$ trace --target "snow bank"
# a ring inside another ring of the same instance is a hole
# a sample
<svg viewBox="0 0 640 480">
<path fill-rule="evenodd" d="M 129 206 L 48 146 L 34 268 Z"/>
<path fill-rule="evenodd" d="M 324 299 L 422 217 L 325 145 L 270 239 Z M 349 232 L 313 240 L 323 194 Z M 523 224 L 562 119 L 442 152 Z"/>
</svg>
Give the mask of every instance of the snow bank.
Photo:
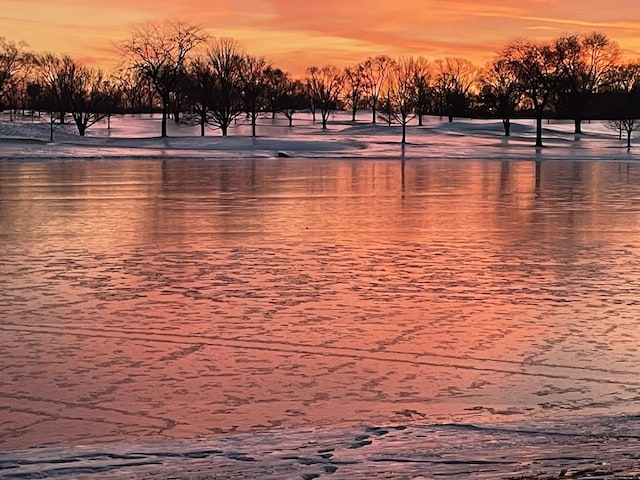
<svg viewBox="0 0 640 480">
<path fill-rule="evenodd" d="M 415 121 L 407 128 L 407 145 L 400 144 L 401 127 L 382 123 L 372 124 L 366 111 L 353 123 L 347 113 L 338 112 L 331 118 L 328 130 L 323 131 L 319 123 L 314 123 L 308 113 L 299 115 L 291 128 L 283 118 L 269 116 L 259 119 L 257 138 L 249 136 L 250 126 L 244 121 L 233 126 L 228 137 L 220 136 L 219 131 L 208 129 L 204 137 L 199 136 L 199 128 L 169 121 L 168 138 L 159 138 L 160 118 L 156 115 L 132 115 L 112 117 L 110 129 L 105 120 L 90 128 L 87 137 L 78 136 L 73 125 L 56 126 L 53 142 L 49 142 L 49 124 L 43 120 L 25 119 L 10 121 L 6 115 L 0 119 L 0 160 L 24 160 L 82 158 L 259 158 L 287 157 L 390 158 L 533 160 L 560 159 L 626 161 L 635 160 L 636 156 L 626 150 L 624 141 L 600 122 L 584 124 L 585 135 L 573 135 L 573 122 L 553 122 L 545 124 L 544 138 L 545 148 L 534 149 L 535 130 L 532 120 L 513 122 L 512 137 L 504 137 L 501 122 L 493 120 L 456 120 L 452 123 L 433 117 L 425 117 L 424 126 L 417 126 Z"/>
</svg>

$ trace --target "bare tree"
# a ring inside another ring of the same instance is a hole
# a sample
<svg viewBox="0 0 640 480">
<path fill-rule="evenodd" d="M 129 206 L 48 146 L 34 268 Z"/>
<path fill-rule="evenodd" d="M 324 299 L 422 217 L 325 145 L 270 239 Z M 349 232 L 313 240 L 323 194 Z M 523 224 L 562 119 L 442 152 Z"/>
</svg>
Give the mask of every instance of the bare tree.
<svg viewBox="0 0 640 480">
<path fill-rule="evenodd" d="M 364 76 L 366 90 L 372 110 L 372 123 L 376 124 L 376 119 L 378 103 L 380 96 L 383 92 L 389 71 L 394 63 L 392 58 L 384 55 L 374 57 L 370 57 L 365 60 L 362 65 L 362 69 Z"/>
<path fill-rule="evenodd" d="M 308 88 L 313 100 L 314 105 L 320 108 L 322 121 L 322 129 L 327 130 L 327 122 L 330 112 L 336 108 L 341 90 L 342 80 L 342 73 L 336 66 L 328 65 L 320 68 L 314 66 L 307 68 L 307 76 L 306 80 Z"/>
<path fill-rule="evenodd" d="M 265 68 L 266 96 L 266 100 L 268 108 L 272 115 L 272 119 L 274 119 L 277 112 L 281 110 L 280 106 L 284 95 L 285 95 L 289 85 L 289 78 L 288 74 L 279 68 L 275 68 L 270 65 Z"/>
<path fill-rule="evenodd" d="M 6 87 L 22 66 L 25 57 L 23 51 L 26 45 L 27 44 L 21 43 L 17 44 L 14 42 L 6 40 L 4 37 L 0 37 L 0 101 L 2 101 L 4 91 Z"/>
<path fill-rule="evenodd" d="M 199 125 L 201 136 L 205 136 L 205 130 L 208 125 L 220 129 L 223 136 L 228 136 L 228 128 L 243 110 L 241 72 L 243 56 L 241 45 L 235 40 L 228 38 L 210 40 L 206 46 L 206 53 L 188 62 L 186 73 L 187 80 L 185 90 L 189 103 L 191 114 L 186 116 L 186 121 Z"/>
<path fill-rule="evenodd" d="M 71 115 L 77 127 L 80 136 L 85 136 L 87 129 L 107 116 L 112 108 L 109 97 L 108 84 L 101 71 L 81 65 L 77 65 L 75 69 L 75 75 L 74 88 L 69 98 Z"/>
<path fill-rule="evenodd" d="M 174 122 L 179 125 L 181 118 L 181 113 L 185 111 L 188 107 L 188 102 L 186 90 L 188 79 L 187 80 L 186 62 L 178 73 L 175 86 L 170 96 L 170 112 L 172 113 Z"/>
<path fill-rule="evenodd" d="M 461 58 L 444 58 L 435 61 L 436 73 L 435 84 L 436 90 L 439 96 L 441 110 L 446 113 L 449 122 L 453 122 L 454 115 L 464 113 L 467 95 L 470 89 L 477 79 L 478 69 L 468 60 Z"/>
<path fill-rule="evenodd" d="M 27 82 L 26 91 L 28 106 L 34 116 L 36 110 L 38 113 L 38 117 L 40 117 L 42 87 L 37 80 L 33 79 Z"/>
<path fill-rule="evenodd" d="M 522 100 L 523 96 L 523 88 L 508 60 L 502 57 L 498 57 L 489 63 L 485 68 L 480 77 L 481 89 L 480 96 L 480 100 L 488 112 L 501 116 L 505 136 L 510 136 L 511 120 Z"/>
<path fill-rule="evenodd" d="M 574 35 L 562 36 L 555 40 L 555 47 L 558 57 L 560 72 L 560 98 L 564 101 L 558 106 L 574 118 L 575 126 L 575 134 L 582 134 L 581 126 L 583 111 L 591 95 L 598 90 L 609 70 L 617 64 L 621 54 L 621 50 L 617 43 L 609 39 L 605 34 L 594 32 L 587 35 Z"/>
<path fill-rule="evenodd" d="M 605 125 L 612 130 L 619 132 L 619 139 L 624 131 L 626 135 L 626 146 L 627 150 L 631 150 L 632 143 L 631 141 L 633 132 L 640 131 L 640 119 L 636 118 L 626 118 L 628 119 L 610 120 L 606 121 Z"/>
<path fill-rule="evenodd" d="M 280 100 L 279 106 L 278 108 L 288 120 L 288 126 L 293 127 L 293 114 L 302 108 L 308 103 L 305 93 L 305 85 L 299 80 L 293 80 L 289 79 L 286 83 L 284 92 Z"/>
<path fill-rule="evenodd" d="M 365 82 L 364 65 L 360 64 L 353 67 L 349 66 L 344 69 L 344 94 L 345 104 L 351 108 L 352 118 L 352 122 L 356 122 L 356 112 L 362 100 L 365 89 Z"/>
<path fill-rule="evenodd" d="M 606 125 L 613 130 L 617 131 L 620 138 L 624 131 L 626 134 L 626 147 L 630 151 L 632 132 L 640 130 L 640 119 L 637 118 L 637 112 L 640 106 L 638 103 L 638 94 L 640 91 L 640 62 L 628 62 L 623 64 L 615 66 L 608 71 L 602 84 L 608 91 L 618 95 L 620 99 L 619 114 L 619 118 L 607 121 Z"/>
<path fill-rule="evenodd" d="M 252 136 L 256 137 L 256 123 L 259 112 L 266 108 L 267 102 L 267 82 L 266 71 L 268 67 L 267 61 L 262 57 L 257 57 L 249 55 L 242 56 L 239 73 L 240 73 L 241 90 L 243 101 L 245 111 L 249 117 L 252 129 Z"/>
<path fill-rule="evenodd" d="M 38 58 L 37 63 L 40 82 L 45 91 L 43 97 L 46 101 L 46 109 L 50 114 L 52 127 L 56 119 L 62 124 L 66 115 L 70 113 L 80 136 L 85 136 L 87 129 L 107 115 L 111 108 L 109 96 L 108 85 L 101 71 L 83 65 L 68 56 L 59 57 L 53 54 L 46 54 Z M 51 130 L 51 141 L 53 131 Z"/>
<path fill-rule="evenodd" d="M 423 57 L 418 57 L 415 61 L 414 82 L 416 89 L 416 113 L 418 117 L 418 125 L 423 127 L 423 116 L 429 112 L 433 96 L 432 77 L 433 76 L 432 67 L 428 60 Z"/>
<path fill-rule="evenodd" d="M 26 104 L 26 78 L 21 73 L 12 75 L 10 79 L 5 82 L 3 94 L 0 97 L 0 110 L 3 108 L 8 109 L 10 117 L 10 121 L 13 121 L 14 115 L 21 105 L 24 111 Z"/>
<path fill-rule="evenodd" d="M 162 104 L 162 120 L 161 133 L 162 137 L 167 137 L 167 118 L 172 98 L 178 88 L 178 84 L 185 67 L 188 55 L 197 46 L 204 41 L 206 37 L 197 27 L 178 22 L 146 23 L 139 26 L 134 29 L 129 39 L 120 46 L 120 50 L 131 67 L 151 82 Z"/>
<path fill-rule="evenodd" d="M 102 82 L 98 95 L 97 108 L 100 113 L 105 113 L 107 120 L 107 129 L 111 131 L 111 118 L 114 113 L 123 111 L 123 94 L 117 79 L 112 76 Z"/>
<path fill-rule="evenodd" d="M 632 61 L 617 65 L 608 71 L 603 82 L 603 86 L 606 91 L 613 92 L 621 92 L 626 94 L 630 94 L 637 91 L 640 91 L 640 61 Z"/>
<path fill-rule="evenodd" d="M 211 104 L 209 108 L 208 123 L 220 128 L 223 136 L 227 136 L 228 128 L 242 111 L 242 104 L 241 91 L 242 85 L 240 72 L 243 55 L 241 45 L 236 40 L 229 38 L 221 38 L 214 41 L 209 47 L 207 57 L 214 80 L 211 92 Z"/>
<path fill-rule="evenodd" d="M 550 105 L 557 93 L 561 70 L 557 52 L 552 44 L 543 42 L 539 43 L 521 40 L 509 44 L 504 50 L 501 56 L 513 73 L 522 87 L 524 95 L 534 113 L 536 120 L 536 147 L 542 147 L 542 121 L 545 111 Z"/>
<path fill-rule="evenodd" d="M 402 126 L 402 136 L 401 143 L 406 144 L 406 127 L 409 121 L 415 117 L 415 110 L 417 102 L 417 88 L 416 79 L 419 75 L 420 67 L 417 61 L 413 57 L 403 58 L 394 63 L 394 66 L 389 75 L 388 88 L 388 98 L 390 115 Z"/>
<path fill-rule="evenodd" d="M 46 90 L 46 94 L 48 110 L 51 116 L 56 116 L 60 124 L 64 124 L 67 114 L 71 107 L 71 97 L 78 90 L 79 65 L 72 57 L 65 55 L 60 57 L 51 53 L 47 53 L 37 57 L 36 61 L 37 63 L 38 76 L 40 83 Z"/>
<path fill-rule="evenodd" d="M 187 67 L 187 84 L 185 89 L 187 97 L 194 114 L 192 117 L 187 116 L 188 119 L 194 118 L 200 129 L 200 135 L 204 137 L 206 127 L 209 122 L 210 109 L 215 101 L 212 97 L 215 87 L 216 79 L 210 64 L 207 59 L 197 58 L 189 63 Z"/>
<path fill-rule="evenodd" d="M 148 112 L 152 110 L 153 106 L 154 88 L 147 77 L 142 76 L 140 72 L 129 68 L 119 69 L 112 80 L 113 85 L 118 89 L 121 97 L 122 109 L 126 112 L 135 113 Z"/>
<path fill-rule="evenodd" d="M 6 78 L 4 82 L 4 88 L 0 90 L 0 104 L 4 102 L 6 107 L 8 107 L 11 121 L 13 122 L 14 114 L 20 107 L 23 111 L 27 108 L 28 100 L 27 87 L 32 76 L 35 65 L 33 54 L 22 52 L 14 63 L 11 73 Z"/>
</svg>

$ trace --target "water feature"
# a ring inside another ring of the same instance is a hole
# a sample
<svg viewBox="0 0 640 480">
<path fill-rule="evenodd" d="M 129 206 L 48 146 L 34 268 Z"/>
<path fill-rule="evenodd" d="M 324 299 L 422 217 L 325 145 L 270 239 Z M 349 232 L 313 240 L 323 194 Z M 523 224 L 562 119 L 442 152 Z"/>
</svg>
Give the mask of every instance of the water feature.
<svg viewBox="0 0 640 480">
<path fill-rule="evenodd" d="M 375 453 L 378 469 L 432 465 L 461 449 L 489 463 L 493 473 L 528 472 L 524 445 L 564 452 L 565 464 L 575 460 L 631 462 L 640 430 L 636 417 L 640 412 L 640 295 L 637 274 L 640 263 L 640 164 L 607 162 L 583 162 L 290 159 L 119 160 L 0 162 L 0 449 L 0 476 L 29 479 L 34 470 L 57 476 L 117 478 L 101 461 L 160 465 L 165 476 L 168 460 L 200 458 L 195 471 L 219 457 L 232 464 L 223 476 L 286 474 L 270 455 L 314 442 L 342 445 L 351 456 L 335 472 L 320 471 L 337 477 Z M 416 453 L 426 438 L 438 439 L 438 454 L 428 460 Z M 382 457 L 394 445 L 401 445 L 405 456 Z M 71 458 L 72 469 L 52 468 L 60 458 Z M 251 470 L 240 455 L 262 460 Z M 528 434 L 525 442 L 503 430 Z M 445 471 L 461 463 L 443 461 Z M 483 472 L 476 462 L 463 468 Z M 510 452 L 520 452 L 500 467 Z M 496 446 L 488 456 L 487 440 Z"/>
</svg>

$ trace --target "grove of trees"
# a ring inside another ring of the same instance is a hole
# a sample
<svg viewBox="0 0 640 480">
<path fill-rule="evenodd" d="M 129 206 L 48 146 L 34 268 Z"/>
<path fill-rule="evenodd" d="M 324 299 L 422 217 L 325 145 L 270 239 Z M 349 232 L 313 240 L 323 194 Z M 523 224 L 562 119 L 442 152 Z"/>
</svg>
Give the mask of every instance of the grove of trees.
<svg viewBox="0 0 640 480">
<path fill-rule="evenodd" d="M 565 35 L 547 41 L 511 40 L 485 65 L 480 67 L 463 58 L 452 57 L 430 60 L 420 56 L 395 59 L 385 55 L 370 56 L 357 64 L 341 68 L 329 64 L 309 66 L 303 76 L 295 78 L 266 59 L 248 54 L 236 39 L 210 37 L 200 27 L 176 22 L 139 24 L 119 46 L 121 66 L 109 74 L 65 55 L 31 52 L 26 45 L 0 37 L 0 110 L 8 111 L 11 117 L 18 112 L 44 116 L 50 120 L 52 141 L 55 125 L 72 121 L 82 137 L 95 122 L 114 114 L 153 112 L 162 113 L 161 136 L 167 136 L 168 120 L 199 125 L 200 135 L 204 136 L 208 128 L 218 129 L 224 137 L 238 117 L 244 114 L 250 123 L 252 137 L 257 135 L 257 120 L 261 114 L 284 115 L 292 128 L 295 112 L 305 109 L 320 115 L 322 129 L 326 129 L 332 110 L 349 110 L 354 123 L 358 109 L 370 109 L 372 124 L 381 121 L 402 126 L 401 142 L 405 144 L 407 126 L 415 117 L 421 126 L 425 115 L 444 117 L 453 122 L 455 117 L 496 118 L 502 121 L 505 136 L 511 135 L 511 123 L 514 118 L 536 119 L 536 147 L 543 147 L 542 128 L 544 118 L 573 119 L 576 135 L 581 135 L 583 120 L 603 120 L 622 137 L 624 133 L 630 149 L 632 132 L 640 129 L 640 61 L 623 60 L 620 47 L 614 40 L 599 32 Z"/>
</svg>

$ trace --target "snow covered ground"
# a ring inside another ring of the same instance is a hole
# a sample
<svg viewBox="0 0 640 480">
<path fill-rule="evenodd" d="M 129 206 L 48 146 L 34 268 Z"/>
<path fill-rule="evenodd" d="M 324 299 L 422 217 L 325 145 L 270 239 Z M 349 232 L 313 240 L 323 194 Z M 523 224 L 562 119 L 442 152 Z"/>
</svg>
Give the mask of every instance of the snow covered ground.
<svg viewBox="0 0 640 480">
<path fill-rule="evenodd" d="M 534 121 L 514 121 L 511 138 L 504 138 L 501 121 L 457 119 L 452 123 L 433 117 L 425 117 L 424 127 L 417 127 L 415 119 L 407 131 L 407 144 L 403 147 L 400 142 L 401 129 L 398 125 L 372 124 L 369 111 L 360 113 L 355 124 L 346 112 L 337 112 L 330 118 L 328 130 L 323 131 L 319 122 L 314 123 L 308 113 L 298 114 L 291 129 L 283 117 L 272 118 L 268 115 L 259 119 L 256 138 L 250 137 L 250 129 L 244 118 L 231 128 L 228 138 L 221 137 L 219 130 L 208 129 L 205 137 L 199 136 L 199 128 L 169 121 L 168 138 L 160 138 L 160 119 L 158 115 L 138 115 L 116 116 L 111 119 L 111 128 L 107 128 L 106 120 L 91 127 L 86 138 L 79 137 L 73 125 L 56 126 L 53 142 L 49 142 L 49 124 L 42 120 L 22 118 L 11 122 L 5 113 L 0 118 L 0 159 L 29 160 L 44 158 L 263 158 L 282 156 L 300 157 L 375 158 L 409 158 L 549 160 L 556 159 L 627 161 L 636 159 L 633 150 L 628 152 L 623 141 L 601 122 L 584 123 L 584 136 L 573 135 L 573 122 L 555 121 L 544 124 L 544 149 L 534 149 Z"/>
<path fill-rule="evenodd" d="M 56 478 L 66 480 L 104 480 L 147 479 L 202 480 L 225 479 L 310 480 L 315 478 L 331 480 L 374 479 L 428 479 L 432 478 L 477 479 L 540 479 L 627 480 L 640 478 L 639 454 L 640 440 L 624 431 L 638 420 L 628 419 L 619 423 L 611 423 L 611 418 L 590 424 L 564 424 L 560 429 L 554 424 L 522 424 L 520 430 L 512 425 L 503 426 L 443 425 L 374 427 L 355 429 L 311 429 L 238 435 L 215 439 L 177 440 L 163 442 L 127 443 L 19 451 L 0 454 L 0 479 Z"/>
</svg>

